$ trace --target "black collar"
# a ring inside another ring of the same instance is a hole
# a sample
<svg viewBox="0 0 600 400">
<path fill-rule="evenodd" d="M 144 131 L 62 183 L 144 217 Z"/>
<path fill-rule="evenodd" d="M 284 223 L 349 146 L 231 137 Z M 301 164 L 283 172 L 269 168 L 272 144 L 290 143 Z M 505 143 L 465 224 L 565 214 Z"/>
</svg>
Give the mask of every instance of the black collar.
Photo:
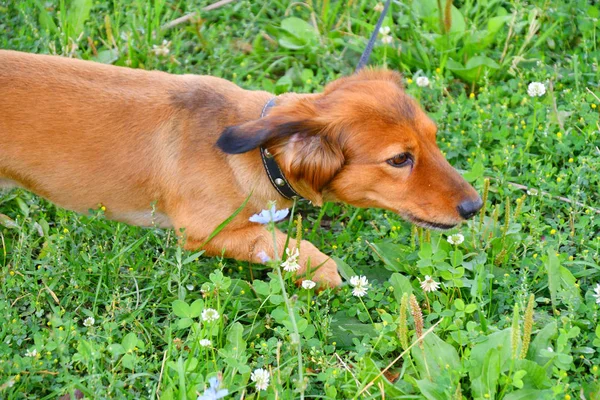
<svg viewBox="0 0 600 400">
<path fill-rule="evenodd" d="M 261 158 L 267 174 L 271 183 L 278 193 L 283 197 L 290 200 L 296 197 L 300 199 L 302 198 L 291 186 L 280 169 L 273 155 L 268 150 L 265 146 L 261 146 L 260 149 Z M 265 105 L 261 113 L 261 119 L 267 114 L 268 110 L 274 106 L 276 98 L 271 98 Z"/>
</svg>

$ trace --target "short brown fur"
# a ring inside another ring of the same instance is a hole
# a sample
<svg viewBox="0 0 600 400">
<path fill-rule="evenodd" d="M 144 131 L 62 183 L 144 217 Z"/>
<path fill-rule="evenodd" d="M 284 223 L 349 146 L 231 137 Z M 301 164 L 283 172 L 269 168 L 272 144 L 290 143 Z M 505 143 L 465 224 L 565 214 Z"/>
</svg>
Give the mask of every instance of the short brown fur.
<svg viewBox="0 0 600 400">
<path fill-rule="evenodd" d="M 317 206 L 326 201 L 341 201 L 360 207 L 377 207 L 391 210 L 414 222 L 431 226 L 450 227 L 463 220 L 456 208 L 461 202 L 479 199 L 473 188 L 448 164 L 435 144 L 436 126 L 413 100 L 403 92 L 400 75 L 392 71 L 368 69 L 328 84 L 322 94 L 287 94 L 279 96 L 266 117 L 260 119 L 261 111 L 272 95 L 266 92 L 243 90 L 229 81 L 213 77 L 142 71 L 59 57 L 0 51 L 0 186 L 21 186 L 66 208 L 85 213 L 103 204 L 109 218 L 137 225 L 171 227 L 183 234 L 186 248 L 195 249 L 253 193 L 248 204 L 226 228 L 203 247 L 208 255 L 224 255 L 240 260 L 260 262 L 260 251 L 274 257 L 271 236 L 264 226 L 247 221 L 250 216 L 266 207 L 267 201 L 276 200 L 279 209 L 292 204 L 277 194 L 264 171 L 257 146 L 266 146 L 272 152 L 293 188 Z M 300 274 L 305 274 L 307 265 L 320 266 L 310 278 L 332 286 L 341 284 L 335 263 L 306 240 L 300 245 Z M 408 151 L 415 158 L 412 166 L 394 169 L 386 160 Z M 277 231 L 277 250 L 282 253 L 286 236 Z M 288 246 L 297 246 L 293 239 Z"/>
</svg>

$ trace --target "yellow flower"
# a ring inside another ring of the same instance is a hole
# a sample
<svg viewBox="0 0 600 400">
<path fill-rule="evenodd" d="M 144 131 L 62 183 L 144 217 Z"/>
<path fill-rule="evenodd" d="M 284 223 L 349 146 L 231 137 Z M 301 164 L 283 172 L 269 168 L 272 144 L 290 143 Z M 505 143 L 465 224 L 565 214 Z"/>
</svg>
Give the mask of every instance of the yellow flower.
<svg viewBox="0 0 600 400">
<path fill-rule="evenodd" d="M 471 94 L 470 92 L 469 98 L 473 99 L 475 96 L 476 95 L 472 92 Z"/>
<path fill-rule="evenodd" d="M 562 134 L 563 133 L 559 132 L 556 134 L 559 139 L 562 138 Z"/>
<path fill-rule="evenodd" d="M 538 256 L 537 252 L 536 254 L 533 254 L 533 258 L 536 259 Z"/>
<path fill-rule="evenodd" d="M 593 103 L 592 102 L 591 107 L 594 109 L 598 108 L 597 107 L 597 105 Z"/>
<path fill-rule="evenodd" d="M 438 67 L 437 69 L 436 67 L 436 73 L 440 73 L 441 71 L 442 70 Z"/>
<path fill-rule="evenodd" d="M 563 178 L 559 177 L 555 180 L 559 183 L 563 180 L 561 179 Z"/>
<path fill-rule="evenodd" d="M 569 158 L 568 162 L 571 163 L 575 160 L 573 158 Z"/>
<path fill-rule="evenodd" d="M 414 82 L 413 81 L 411 78 L 407 78 L 406 82 L 408 83 L 406 84 L 410 84 Z"/>
<path fill-rule="evenodd" d="M 554 230 L 553 228 L 550 232 L 550 234 L 554 235 L 556 232 L 555 228 Z"/>
</svg>

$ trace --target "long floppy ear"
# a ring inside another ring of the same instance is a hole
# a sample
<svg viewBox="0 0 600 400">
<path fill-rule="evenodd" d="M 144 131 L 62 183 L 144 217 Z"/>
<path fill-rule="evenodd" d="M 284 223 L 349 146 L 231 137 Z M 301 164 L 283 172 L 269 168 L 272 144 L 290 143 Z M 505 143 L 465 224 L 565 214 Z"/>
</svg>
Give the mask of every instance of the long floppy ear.
<svg viewBox="0 0 600 400">
<path fill-rule="evenodd" d="M 317 113 L 315 106 L 312 101 L 305 99 L 301 99 L 290 104 L 286 104 L 274 108 L 268 116 L 239 125 L 227 127 L 221 134 L 216 144 L 224 152 L 230 154 L 239 154 L 247 152 L 265 144 L 271 139 L 278 138 L 284 138 L 296 134 L 303 134 L 308 126 L 308 122 L 316 119 Z"/>
<path fill-rule="evenodd" d="M 230 154 L 239 154 L 247 152 L 256 148 L 262 145 L 275 134 L 270 122 L 265 119 L 261 119 L 240 125 L 227 127 L 221 134 L 216 144 L 223 152 Z"/>
<path fill-rule="evenodd" d="M 217 146 L 226 153 L 238 155 L 264 145 L 273 154 L 284 174 L 296 189 L 308 195 L 315 204 L 321 203 L 321 191 L 333 178 L 342 166 L 344 162 L 343 154 L 338 142 L 329 131 L 327 124 L 320 121 L 316 116 L 316 108 L 303 105 L 303 112 L 299 112 L 297 103 L 293 111 L 281 109 L 269 116 L 240 125 L 226 128 L 221 135 L 217 142 Z"/>
</svg>

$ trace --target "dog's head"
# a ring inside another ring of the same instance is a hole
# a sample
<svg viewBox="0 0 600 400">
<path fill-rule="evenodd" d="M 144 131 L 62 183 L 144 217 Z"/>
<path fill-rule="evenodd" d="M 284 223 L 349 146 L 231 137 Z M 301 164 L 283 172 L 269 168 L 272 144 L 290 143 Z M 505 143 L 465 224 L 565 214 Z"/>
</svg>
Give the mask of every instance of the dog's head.
<svg viewBox="0 0 600 400">
<path fill-rule="evenodd" d="M 436 125 L 423 111 L 416 102 L 402 90 L 400 75 L 392 71 L 367 69 L 349 77 L 339 79 L 326 86 L 324 93 L 289 99 L 274 107 L 266 117 L 237 126 L 227 128 L 216 143 L 225 153 L 240 154 L 264 145 L 274 155 L 283 173 L 299 193 L 318 204 L 324 201 L 340 201 L 359 207 L 374 207 L 388 209 L 419 225 L 443 229 L 450 228 L 477 213 L 481 206 L 481 200 L 477 193 L 447 162 L 436 144 Z"/>
</svg>

